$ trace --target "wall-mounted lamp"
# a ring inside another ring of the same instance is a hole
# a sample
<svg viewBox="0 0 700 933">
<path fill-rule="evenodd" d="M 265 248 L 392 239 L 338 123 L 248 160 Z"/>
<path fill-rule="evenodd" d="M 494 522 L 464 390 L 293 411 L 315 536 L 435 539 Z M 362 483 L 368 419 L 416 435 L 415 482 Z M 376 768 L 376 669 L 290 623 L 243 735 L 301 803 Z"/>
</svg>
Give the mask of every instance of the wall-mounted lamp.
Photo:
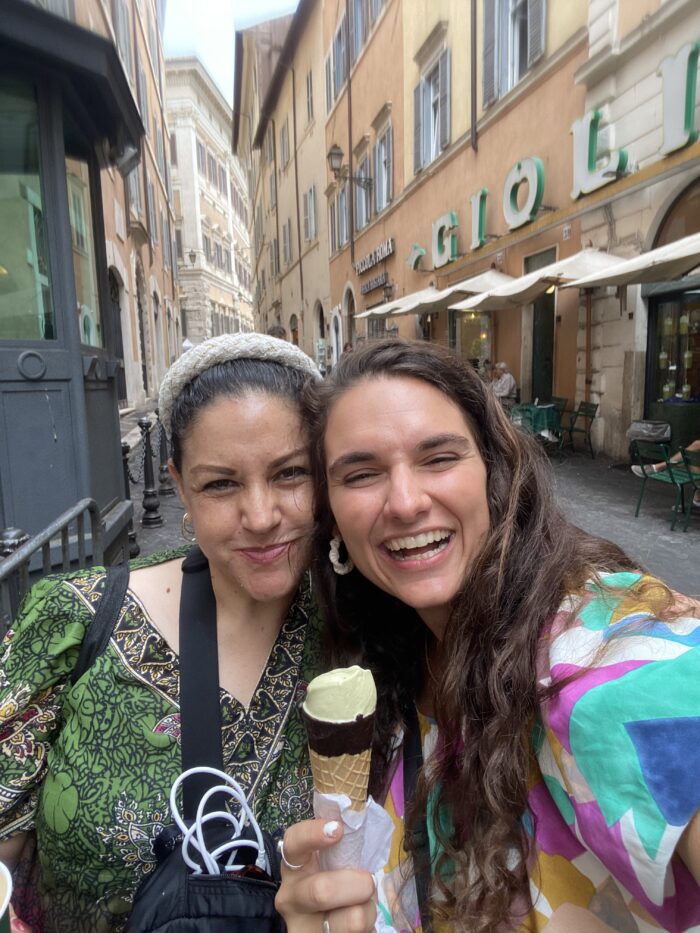
<svg viewBox="0 0 700 933">
<path fill-rule="evenodd" d="M 330 170 L 336 180 L 340 178 L 344 180 L 349 179 L 362 188 L 371 192 L 373 185 L 373 178 L 362 176 L 353 176 L 349 174 L 349 167 L 343 164 L 344 152 L 335 142 L 327 154 L 327 161 Z"/>
<path fill-rule="evenodd" d="M 196 264 L 197 255 L 197 251 L 193 249 L 189 251 L 188 257 L 192 266 Z"/>
<path fill-rule="evenodd" d="M 391 280 L 387 279 L 383 286 L 383 291 L 384 301 L 387 302 L 392 298 L 395 286 L 395 285 Z"/>
</svg>

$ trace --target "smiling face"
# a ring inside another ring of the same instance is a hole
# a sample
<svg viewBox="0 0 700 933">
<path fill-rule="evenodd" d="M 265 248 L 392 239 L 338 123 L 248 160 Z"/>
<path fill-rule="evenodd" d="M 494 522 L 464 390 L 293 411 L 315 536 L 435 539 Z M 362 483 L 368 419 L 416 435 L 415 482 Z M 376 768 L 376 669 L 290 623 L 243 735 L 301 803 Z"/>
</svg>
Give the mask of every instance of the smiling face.
<svg viewBox="0 0 700 933">
<path fill-rule="evenodd" d="M 439 638 L 444 628 L 454 599 L 489 528 L 486 469 L 472 431 L 460 407 L 439 390 L 417 378 L 373 376 L 346 390 L 331 408 L 324 437 L 330 505 L 338 529 L 357 568 L 374 584 L 414 608 Z"/>
<path fill-rule="evenodd" d="M 192 422 L 182 442 L 182 473 L 171 466 L 183 503 L 189 514 L 199 546 L 209 560 L 214 584 L 218 580 L 240 592 L 241 599 L 254 602 L 289 602 L 308 563 L 310 534 L 312 526 L 312 493 L 307 451 L 298 411 L 283 398 L 255 391 L 236 398 L 221 398 L 206 406 Z"/>
</svg>

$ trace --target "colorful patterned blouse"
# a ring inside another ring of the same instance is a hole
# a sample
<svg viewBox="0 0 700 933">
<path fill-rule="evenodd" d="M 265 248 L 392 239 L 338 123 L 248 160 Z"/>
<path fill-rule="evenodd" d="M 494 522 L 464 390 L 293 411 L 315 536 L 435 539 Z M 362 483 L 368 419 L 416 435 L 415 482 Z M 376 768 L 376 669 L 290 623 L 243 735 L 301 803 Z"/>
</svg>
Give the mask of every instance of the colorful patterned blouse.
<svg viewBox="0 0 700 933">
<path fill-rule="evenodd" d="M 545 686 L 567 681 L 553 700 L 543 706 L 533 737 L 536 764 L 523 825 L 533 844 L 529 870 L 533 909 L 527 919 L 512 925 L 520 933 L 639 933 L 700 931 L 700 889 L 675 851 L 679 839 L 700 806 L 700 618 L 685 616 L 668 623 L 657 620 L 654 607 L 661 595 L 657 581 L 631 572 L 606 575 L 607 594 L 592 582 L 582 595 L 568 598 L 548 626 L 538 660 L 539 683 Z M 413 884 L 406 885 L 398 898 L 407 865 L 402 849 L 403 792 L 402 769 L 397 769 L 386 806 L 398 825 L 389 862 L 378 880 L 383 929 L 402 931 L 420 930 Z M 427 762 L 438 738 L 435 723 L 421 716 L 424 758 Z M 633 589 L 640 581 L 648 586 L 641 595 Z"/>
<path fill-rule="evenodd" d="M 123 928 L 135 889 L 154 866 L 153 839 L 170 820 L 168 794 L 181 769 L 178 659 L 161 637 L 135 595 L 129 590 L 107 650 L 73 687 L 69 682 L 86 627 L 90 624 L 104 587 L 105 573 L 98 570 L 46 578 L 34 586 L 3 646 L 0 676 L 0 839 L 35 828 L 39 858 L 25 887 L 20 880 L 16 910 L 34 930 L 99 933 Z M 247 790 L 262 828 L 273 830 L 310 816 L 312 783 L 307 758 L 305 730 L 298 710 L 308 680 L 319 672 L 319 621 L 305 585 L 290 609 L 248 709 L 222 689 L 222 741 L 225 769 Z M 184 556 L 182 551 L 133 562 L 132 569 Z"/>
</svg>

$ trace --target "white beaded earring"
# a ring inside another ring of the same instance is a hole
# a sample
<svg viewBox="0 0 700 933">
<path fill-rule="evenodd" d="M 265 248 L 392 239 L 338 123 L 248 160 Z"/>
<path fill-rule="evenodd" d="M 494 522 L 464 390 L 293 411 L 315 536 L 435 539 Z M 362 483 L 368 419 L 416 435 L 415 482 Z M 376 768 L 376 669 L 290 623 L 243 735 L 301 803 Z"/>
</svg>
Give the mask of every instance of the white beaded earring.
<svg viewBox="0 0 700 933">
<path fill-rule="evenodd" d="M 353 570 L 354 564 L 348 553 L 347 560 L 343 563 L 340 559 L 339 549 L 343 539 L 338 535 L 336 535 L 330 540 L 329 559 L 335 573 L 339 575 L 345 575 Z"/>
</svg>

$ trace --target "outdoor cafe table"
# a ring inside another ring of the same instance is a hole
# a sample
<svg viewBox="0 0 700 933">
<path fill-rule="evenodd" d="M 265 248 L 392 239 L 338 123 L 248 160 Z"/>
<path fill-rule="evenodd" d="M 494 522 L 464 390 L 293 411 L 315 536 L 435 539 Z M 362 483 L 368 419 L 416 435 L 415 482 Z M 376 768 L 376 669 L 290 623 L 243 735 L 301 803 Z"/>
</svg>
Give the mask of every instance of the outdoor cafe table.
<svg viewBox="0 0 700 933">
<path fill-rule="evenodd" d="M 556 434 L 560 427 L 560 413 L 554 404 L 543 405 L 521 404 L 513 407 L 510 413 L 511 421 L 522 426 L 527 431 L 534 434 L 543 434 L 550 437 Z"/>
</svg>

